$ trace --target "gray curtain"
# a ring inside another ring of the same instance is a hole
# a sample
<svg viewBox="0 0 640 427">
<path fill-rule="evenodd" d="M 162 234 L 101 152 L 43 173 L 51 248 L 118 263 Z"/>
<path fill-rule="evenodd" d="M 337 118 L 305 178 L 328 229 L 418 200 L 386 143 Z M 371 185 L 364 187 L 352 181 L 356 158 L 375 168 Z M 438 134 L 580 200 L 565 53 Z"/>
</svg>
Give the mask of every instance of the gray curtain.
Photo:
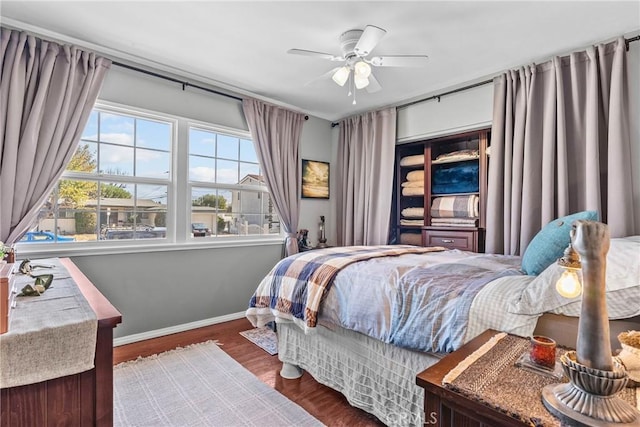
<svg viewBox="0 0 640 427">
<path fill-rule="evenodd" d="M 378 245 L 387 243 L 392 196 L 396 130 L 396 108 L 390 108 L 344 119 L 340 123 L 340 127 L 337 166 L 338 197 L 337 202 L 337 245 Z"/>
<path fill-rule="evenodd" d="M 41 40 L 22 32 L 1 28 L 0 103 L 0 240 L 10 244 L 18 240 L 28 229 L 74 153 L 111 61 L 83 51 L 76 47 Z"/>
<path fill-rule="evenodd" d="M 489 186 L 487 206 L 486 249 L 490 253 L 522 254 L 540 228 L 556 217 L 588 209 L 598 211 L 601 221 L 608 223 L 612 238 L 633 234 L 633 217 L 628 90 L 625 41 L 620 38 L 614 42 L 598 45 L 565 57 L 555 57 L 550 61 L 509 71 L 494 80 L 494 109 L 489 166 Z"/>
<path fill-rule="evenodd" d="M 287 235 L 285 246 L 287 256 L 298 252 L 298 247 L 296 235 L 298 225 L 300 205 L 299 198 L 301 181 L 300 172 L 299 142 L 304 118 L 303 114 L 291 111 L 253 99 L 244 99 L 243 108 L 262 170 L 275 207 Z"/>
</svg>

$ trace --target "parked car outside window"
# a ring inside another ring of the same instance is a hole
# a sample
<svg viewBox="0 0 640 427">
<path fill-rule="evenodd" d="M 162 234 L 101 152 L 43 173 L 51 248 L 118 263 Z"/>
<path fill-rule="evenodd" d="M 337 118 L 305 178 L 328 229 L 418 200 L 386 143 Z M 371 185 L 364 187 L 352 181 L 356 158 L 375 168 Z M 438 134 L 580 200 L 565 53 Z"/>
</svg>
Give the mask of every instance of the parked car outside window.
<svg viewBox="0 0 640 427">
<path fill-rule="evenodd" d="M 19 242 L 52 242 L 56 241 L 61 242 L 67 242 L 76 240 L 73 237 L 57 235 L 52 232 L 46 231 L 28 231 L 22 238 Z"/>
<path fill-rule="evenodd" d="M 211 236 L 211 230 L 203 223 L 192 223 L 191 225 L 193 237 L 200 237 Z"/>
</svg>

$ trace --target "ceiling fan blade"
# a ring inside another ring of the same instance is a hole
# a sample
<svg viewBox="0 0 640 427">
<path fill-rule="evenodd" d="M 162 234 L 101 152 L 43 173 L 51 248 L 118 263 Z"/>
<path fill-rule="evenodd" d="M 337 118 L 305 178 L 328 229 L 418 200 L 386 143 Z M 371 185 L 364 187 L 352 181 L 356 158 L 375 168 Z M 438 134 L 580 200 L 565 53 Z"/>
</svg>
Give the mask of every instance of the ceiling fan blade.
<svg viewBox="0 0 640 427">
<path fill-rule="evenodd" d="M 311 80 L 304 84 L 304 86 L 308 86 L 321 80 L 333 78 L 331 77 L 342 67 L 335 67 L 327 72 Z"/>
<path fill-rule="evenodd" d="M 396 56 L 378 56 L 371 58 L 370 63 L 375 66 L 384 67 L 420 67 L 425 66 L 428 60 L 428 56 L 424 55 L 398 55 Z"/>
<path fill-rule="evenodd" d="M 374 93 L 380 91 L 382 88 L 380 84 L 374 76 L 372 73 L 368 78 L 369 80 L 369 85 L 364 89 L 369 93 Z"/>
<path fill-rule="evenodd" d="M 382 37 L 386 34 L 386 30 L 372 25 L 367 25 L 364 30 L 353 51 L 359 56 L 367 56 L 373 49 L 378 43 Z"/>
<path fill-rule="evenodd" d="M 292 54 L 317 57 L 334 61 L 342 61 L 346 60 L 343 57 L 334 55 L 327 53 L 313 51 L 300 49 L 289 49 L 286 53 Z"/>
</svg>

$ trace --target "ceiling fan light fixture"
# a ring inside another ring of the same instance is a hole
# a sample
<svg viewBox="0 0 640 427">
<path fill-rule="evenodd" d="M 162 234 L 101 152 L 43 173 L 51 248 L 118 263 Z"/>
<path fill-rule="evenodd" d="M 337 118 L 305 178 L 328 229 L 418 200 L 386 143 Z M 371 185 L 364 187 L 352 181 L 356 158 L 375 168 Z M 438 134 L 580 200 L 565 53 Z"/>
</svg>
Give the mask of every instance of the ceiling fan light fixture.
<svg viewBox="0 0 640 427">
<path fill-rule="evenodd" d="M 358 61 L 354 66 L 354 73 L 356 77 L 368 78 L 371 74 L 371 66 L 367 63 L 363 61 Z"/>
<path fill-rule="evenodd" d="M 332 78 L 334 82 L 340 86 L 344 86 L 344 85 L 348 79 L 350 73 L 350 69 L 348 67 L 344 66 L 340 68 L 333 74 Z"/>
<path fill-rule="evenodd" d="M 355 74 L 354 77 L 354 82 L 355 86 L 357 89 L 361 89 L 365 88 L 369 85 L 369 81 L 368 77 L 358 76 L 360 75 Z"/>
</svg>

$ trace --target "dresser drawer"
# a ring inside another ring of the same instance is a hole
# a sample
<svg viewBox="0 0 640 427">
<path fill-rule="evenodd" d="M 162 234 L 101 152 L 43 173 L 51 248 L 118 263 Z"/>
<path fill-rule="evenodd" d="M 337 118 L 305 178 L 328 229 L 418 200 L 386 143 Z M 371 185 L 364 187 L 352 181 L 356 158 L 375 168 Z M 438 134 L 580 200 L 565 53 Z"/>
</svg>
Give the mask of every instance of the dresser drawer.
<svg viewBox="0 0 640 427">
<path fill-rule="evenodd" d="M 447 248 L 468 251 L 478 252 L 478 230 L 475 229 L 467 231 L 449 230 L 432 230 L 423 230 L 423 240 L 425 246 L 442 246 Z"/>
</svg>

